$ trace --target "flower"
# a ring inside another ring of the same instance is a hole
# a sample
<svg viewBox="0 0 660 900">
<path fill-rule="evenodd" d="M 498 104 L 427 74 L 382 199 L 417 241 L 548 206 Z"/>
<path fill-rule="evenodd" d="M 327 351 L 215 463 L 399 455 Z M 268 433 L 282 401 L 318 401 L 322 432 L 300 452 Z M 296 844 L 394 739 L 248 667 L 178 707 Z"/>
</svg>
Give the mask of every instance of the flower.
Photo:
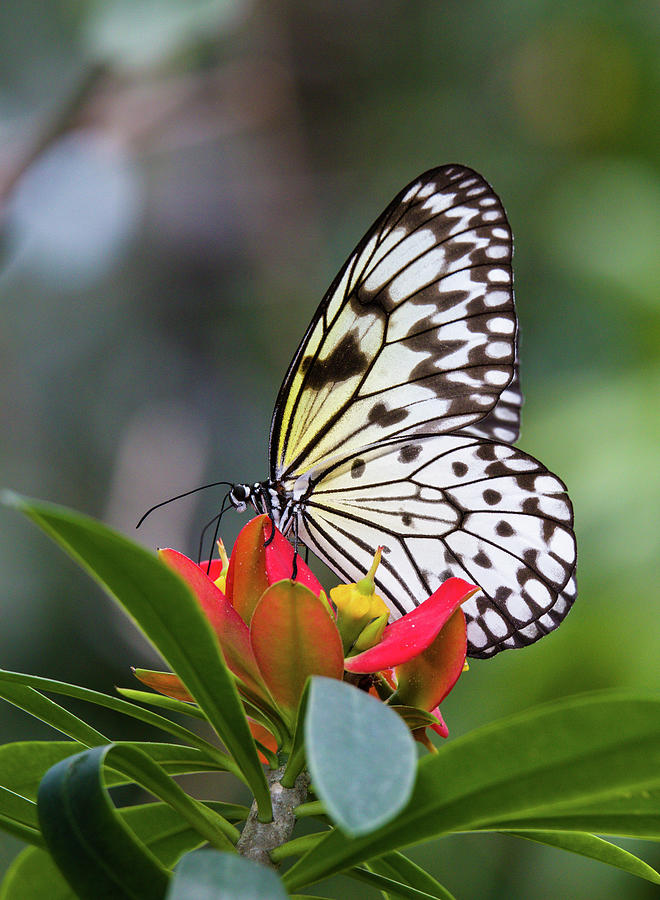
<svg viewBox="0 0 660 900">
<path fill-rule="evenodd" d="M 408 723 L 415 737 L 431 747 L 425 732 L 428 726 L 445 737 L 449 732 L 437 708 L 463 671 L 466 652 L 466 624 L 460 605 L 479 588 L 458 578 L 450 578 L 417 608 L 388 626 L 389 609 L 375 592 L 374 577 L 382 552 L 380 547 L 366 576 L 355 584 L 337 586 L 330 591 L 330 603 L 318 580 L 298 556 L 296 577 L 293 581 L 294 549 L 265 514 L 252 519 L 240 532 L 229 560 L 221 544 L 220 559 L 199 565 L 172 548 L 159 551 L 162 561 L 176 571 L 190 586 L 218 639 L 227 666 L 234 675 L 256 738 L 271 751 L 274 746 L 289 750 L 302 693 L 309 675 L 318 675 L 351 681 L 367 688 L 396 709 Z M 192 700 L 176 674 L 135 669 L 136 677 L 157 691 L 182 700 Z"/>
</svg>

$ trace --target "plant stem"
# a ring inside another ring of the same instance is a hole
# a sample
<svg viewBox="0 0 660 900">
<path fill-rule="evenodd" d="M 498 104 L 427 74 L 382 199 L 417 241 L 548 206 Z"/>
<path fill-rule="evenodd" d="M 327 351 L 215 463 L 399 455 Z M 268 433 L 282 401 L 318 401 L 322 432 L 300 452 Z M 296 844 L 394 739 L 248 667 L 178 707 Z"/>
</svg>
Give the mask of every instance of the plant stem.
<svg viewBox="0 0 660 900">
<path fill-rule="evenodd" d="M 236 847 L 240 854 L 272 868 L 276 867 L 270 856 L 270 851 L 290 840 L 296 822 L 295 809 L 306 800 L 310 779 L 309 775 L 305 770 L 298 776 L 292 788 L 284 788 L 280 782 L 285 770 L 285 766 L 269 771 L 267 775 L 273 810 L 273 820 L 267 823 L 259 821 L 257 806 L 253 803 L 246 823 Z"/>
</svg>

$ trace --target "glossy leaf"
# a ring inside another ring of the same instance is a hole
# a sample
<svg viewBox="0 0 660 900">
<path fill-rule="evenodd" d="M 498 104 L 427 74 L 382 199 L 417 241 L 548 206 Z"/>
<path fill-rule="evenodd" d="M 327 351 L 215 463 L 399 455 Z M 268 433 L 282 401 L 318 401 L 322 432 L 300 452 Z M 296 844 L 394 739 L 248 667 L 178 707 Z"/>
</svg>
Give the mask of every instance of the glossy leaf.
<svg viewBox="0 0 660 900">
<path fill-rule="evenodd" d="M 84 745 L 73 741 L 21 741 L 0 745 L 0 785 L 35 802 L 39 783 L 48 769 L 58 762 L 84 749 Z"/>
<path fill-rule="evenodd" d="M 241 773 L 230 758 L 216 747 L 193 732 L 152 711 L 143 709 L 125 700 L 82 687 L 51 679 L 20 673 L 10 672 L 0 669 L 0 692 L 4 687 L 4 683 L 28 686 L 89 702 L 102 707 L 107 708 L 149 724 L 178 738 L 214 757 L 218 763 L 218 768 L 224 768 L 240 777 Z M 44 721 L 51 721 L 44 717 L 46 712 L 52 715 L 63 708 L 58 706 L 56 711 L 52 713 L 49 704 L 38 708 L 30 693 L 23 695 L 16 695 L 21 707 Z M 90 733 L 85 730 L 76 729 L 80 742 L 88 747 L 111 742 L 95 730 Z"/>
<path fill-rule="evenodd" d="M 171 696 L 166 696 L 163 694 L 126 688 L 121 688 L 117 687 L 116 691 L 124 698 L 140 704 L 154 706 L 168 711 L 177 713 L 206 721 L 204 713 L 192 702 L 178 700 Z"/>
<path fill-rule="evenodd" d="M 387 896 L 391 895 L 412 900 L 435 900 L 437 895 L 412 887 L 401 881 L 364 867 L 354 867 L 343 874 L 372 886 Z M 447 893 L 444 898 L 452 898 Z"/>
<path fill-rule="evenodd" d="M 540 829 L 575 830 L 652 839 L 660 839 L 660 778 L 652 782 L 622 790 L 619 794 L 595 799 L 561 803 L 551 808 L 520 811 L 516 816 L 510 815 L 484 823 L 483 827 L 488 830 L 523 829 Z"/>
<path fill-rule="evenodd" d="M 343 652 L 340 635 L 325 603 L 304 586 L 288 580 L 271 585 L 264 593 L 254 611 L 250 631 L 253 650 L 266 684 L 281 709 L 286 712 L 292 721 L 308 677 L 312 675 L 321 675 L 341 680 L 343 673 Z"/>
<path fill-rule="evenodd" d="M 157 802 L 117 810 L 118 815 L 163 865 L 169 867 L 174 865 L 182 854 L 199 846 L 203 839 L 166 803 Z M 50 900 L 76 900 L 76 896 L 47 852 L 33 848 L 22 852 L 11 865 L 0 889 L 0 900 L 41 900 L 46 897 Z"/>
<path fill-rule="evenodd" d="M 35 802 L 39 783 L 49 768 L 58 762 L 80 751 L 83 746 L 75 742 L 65 741 L 57 742 L 32 741 L 11 743 L 0 747 L 0 829 L 37 846 L 43 846 L 43 840 L 39 829 Z M 197 749 L 171 744 L 134 742 L 126 745 L 120 743 L 115 746 L 128 746 L 140 749 L 170 775 L 219 770 L 216 761 Z M 105 774 L 105 783 L 109 786 L 123 783 L 132 780 L 130 775 L 108 769 Z M 223 804 L 223 808 L 236 820 L 243 818 L 246 812 L 244 807 Z"/>
<path fill-rule="evenodd" d="M 55 863 L 77 895 L 83 900 L 91 900 L 105 896 L 123 900 L 161 900 L 169 880 L 169 872 L 124 823 L 112 804 L 103 783 L 102 765 L 109 748 L 95 748 L 58 763 L 45 776 L 39 790 L 38 803 L 42 832 Z"/>
<path fill-rule="evenodd" d="M 6 674 L 0 670 L 0 697 L 51 726 L 62 733 L 88 746 L 97 746 L 108 742 L 108 738 L 78 717 L 68 711 L 33 688 L 17 683 L 9 683 L 2 677 Z"/>
<path fill-rule="evenodd" d="M 612 843 L 592 834 L 579 832 L 545 831 L 530 831 L 512 831 L 507 833 L 512 835 L 568 851 L 606 863 L 656 884 L 660 884 L 660 873 L 631 853 Z"/>
<path fill-rule="evenodd" d="M 191 798 L 143 752 L 127 744 L 91 749 L 64 760 L 50 769 L 40 784 L 37 805 L 42 834 L 57 865 L 71 885 L 84 898 L 104 895 L 126 897 L 162 898 L 169 876 L 157 859 L 127 826 L 111 802 L 103 780 L 103 766 L 108 765 L 120 770 L 165 802 L 196 831 L 200 839 L 233 849 L 227 835 L 237 838 L 239 832 L 217 813 Z"/>
<path fill-rule="evenodd" d="M 333 820 L 348 835 L 356 836 L 368 833 L 392 819 L 408 801 L 414 784 L 417 755 L 414 742 L 407 727 L 400 717 L 378 700 L 346 683 L 325 678 L 314 678 L 311 684 L 305 728 L 305 742 L 308 766 L 316 792 Z"/>
<path fill-rule="evenodd" d="M 271 814 L 270 797 L 265 778 L 232 677 L 225 665 L 217 639 L 192 592 L 182 579 L 152 554 L 98 522 L 55 505 L 30 501 L 11 494 L 11 502 L 55 540 L 116 598 L 181 679 L 242 770 L 257 800 L 261 816 L 267 821 Z"/>
<path fill-rule="evenodd" d="M 514 829 L 528 827 L 552 828 L 552 821 L 568 823 L 558 827 L 585 831 L 579 814 L 598 822 L 600 833 L 639 835 L 643 822 L 637 828 L 634 816 L 625 817 L 629 791 L 636 806 L 644 806 L 640 795 L 660 785 L 660 700 L 611 692 L 563 700 L 489 725 L 443 746 L 435 756 L 428 756 L 419 763 L 417 781 L 409 804 L 395 819 L 374 833 L 349 839 L 335 830 L 286 873 L 285 881 L 293 890 L 381 853 L 450 832 L 495 827 Z M 648 811 L 655 837 L 660 837 L 660 807 L 656 796 Z"/>
<path fill-rule="evenodd" d="M 216 900 L 220 897 L 224 900 L 287 900 L 288 896 L 281 881 L 273 870 L 238 855 L 207 850 L 201 850 L 186 855 L 178 865 L 166 896 L 165 900 Z"/>
<path fill-rule="evenodd" d="M 369 862 L 369 869 L 402 882 L 439 900 L 454 900 L 453 895 L 431 875 L 407 857 L 398 852 L 393 852 Z"/>
</svg>

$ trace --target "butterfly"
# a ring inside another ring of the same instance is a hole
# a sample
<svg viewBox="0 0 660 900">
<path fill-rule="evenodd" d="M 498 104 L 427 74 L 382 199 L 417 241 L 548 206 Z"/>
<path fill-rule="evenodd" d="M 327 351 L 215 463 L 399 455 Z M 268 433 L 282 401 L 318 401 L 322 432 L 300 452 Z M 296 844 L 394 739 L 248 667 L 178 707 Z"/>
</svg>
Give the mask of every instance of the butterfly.
<svg viewBox="0 0 660 900">
<path fill-rule="evenodd" d="M 233 485 L 228 502 L 241 511 L 249 504 L 319 557 L 341 578 L 351 582 L 364 576 L 379 545 L 385 548 L 374 580 L 394 619 L 415 608 L 451 575 L 476 584 L 482 589 L 464 604 L 470 657 L 488 657 L 504 649 L 528 645 L 559 626 L 576 596 L 576 554 L 572 506 L 563 482 L 532 457 L 513 446 L 519 435 L 522 400 L 518 368 L 518 327 L 512 285 L 512 234 L 501 201 L 484 178 L 469 168 L 453 164 L 429 170 L 404 187 L 367 232 L 332 283 L 314 315 L 285 375 L 272 416 L 269 446 L 270 477 L 261 483 Z"/>
</svg>

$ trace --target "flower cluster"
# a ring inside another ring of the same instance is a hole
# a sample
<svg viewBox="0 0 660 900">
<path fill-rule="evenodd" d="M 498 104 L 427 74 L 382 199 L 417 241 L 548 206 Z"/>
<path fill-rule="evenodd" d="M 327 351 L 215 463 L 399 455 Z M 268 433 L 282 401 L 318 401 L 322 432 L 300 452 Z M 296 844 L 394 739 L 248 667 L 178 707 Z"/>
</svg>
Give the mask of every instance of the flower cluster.
<svg viewBox="0 0 660 900">
<path fill-rule="evenodd" d="M 418 740 L 433 748 L 425 732 L 428 727 L 445 737 L 449 733 L 437 707 L 454 685 L 466 664 L 466 622 L 460 605 L 479 589 L 459 578 L 450 578 L 414 610 L 388 625 L 389 609 L 375 592 L 374 577 L 382 553 L 379 548 L 370 571 L 357 583 L 333 588 L 329 597 L 303 560 L 298 556 L 296 580 L 291 580 L 294 549 L 286 539 L 263 514 L 251 520 L 240 532 L 229 560 L 221 547 L 221 558 L 200 566 L 174 549 L 160 550 L 161 559 L 182 577 L 194 593 L 218 639 L 227 666 L 234 676 L 255 736 L 264 749 L 289 749 L 298 707 L 308 676 L 318 675 L 350 681 L 376 695 L 399 712 Z M 174 674 L 139 669 L 134 672 L 142 682 L 171 697 L 190 701 L 184 686 Z"/>
</svg>

